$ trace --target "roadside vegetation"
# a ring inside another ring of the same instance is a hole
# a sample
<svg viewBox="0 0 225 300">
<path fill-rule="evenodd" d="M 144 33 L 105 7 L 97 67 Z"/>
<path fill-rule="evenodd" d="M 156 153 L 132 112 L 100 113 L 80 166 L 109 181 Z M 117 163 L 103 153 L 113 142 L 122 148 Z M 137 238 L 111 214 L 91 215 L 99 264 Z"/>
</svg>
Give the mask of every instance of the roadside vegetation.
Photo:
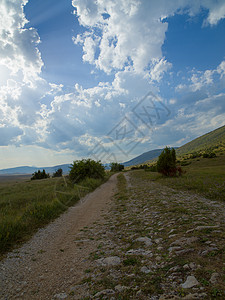
<svg viewBox="0 0 225 300">
<path fill-rule="evenodd" d="M 211 153 L 212 154 L 208 156 L 203 154 L 206 152 L 200 153 L 191 153 L 177 159 L 177 166 L 182 166 L 182 176 L 168 177 L 170 176 L 163 176 L 156 172 L 157 171 L 156 164 L 153 165 L 145 169 L 146 172 L 142 171 L 142 177 L 151 179 L 168 186 L 177 189 L 185 190 L 189 190 L 194 192 L 199 193 L 213 200 L 220 200 L 225 201 L 225 171 L 224 173 L 225 165 L 225 152 L 220 151 Z"/>
<path fill-rule="evenodd" d="M 89 159 L 81 159 L 83 160 L 78 160 L 73 162 L 69 175 L 70 180 L 75 183 L 79 183 L 79 182 L 84 180 L 87 178 L 99 179 L 103 179 L 105 175 L 105 171 L 104 167 L 101 163 L 100 161 L 96 161 Z"/>
<path fill-rule="evenodd" d="M 43 171 L 37 170 L 39 171 L 37 171 L 32 174 L 31 180 L 39 180 L 43 179 L 50 178 L 50 175 L 48 173 L 47 174 L 43 168 Z"/>
<path fill-rule="evenodd" d="M 60 168 L 54 172 L 52 176 L 53 177 L 62 177 L 63 173 L 63 172 L 62 168 Z"/>
<path fill-rule="evenodd" d="M 123 170 L 124 170 L 124 165 L 117 163 L 111 163 L 110 166 L 111 170 L 109 171 L 114 172 L 119 172 Z"/>
<path fill-rule="evenodd" d="M 178 175 L 181 176 L 182 172 L 182 171 L 181 167 L 176 165 L 176 153 L 174 148 L 169 149 L 171 148 L 166 147 L 162 152 L 159 157 L 157 163 L 156 168 L 158 172 L 165 176 L 169 177 L 173 177 Z"/>
<path fill-rule="evenodd" d="M 16 245 L 27 240 L 38 228 L 42 227 L 57 217 L 63 212 L 76 203 L 79 199 L 95 189 L 104 182 L 111 176 L 110 172 L 105 172 L 103 167 L 98 161 L 97 163 L 91 160 L 76 162 L 73 163 L 69 176 L 54 176 L 54 178 L 47 178 L 40 180 L 28 180 L 21 182 L 6 182 L 0 183 L 0 256 L 11 249 Z M 79 171 L 80 177 L 78 176 L 75 170 L 78 165 L 80 167 Z M 37 172 L 33 175 L 38 177 L 43 172 Z M 59 175 L 60 171 L 56 174 Z"/>
</svg>

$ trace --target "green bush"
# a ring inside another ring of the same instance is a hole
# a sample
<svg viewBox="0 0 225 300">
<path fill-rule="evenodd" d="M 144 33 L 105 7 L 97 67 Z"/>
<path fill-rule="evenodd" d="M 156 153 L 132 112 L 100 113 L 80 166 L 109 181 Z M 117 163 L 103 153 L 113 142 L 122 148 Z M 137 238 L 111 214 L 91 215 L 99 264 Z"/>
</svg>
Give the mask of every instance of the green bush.
<svg viewBox="0 0 225 300">
<path fill-rule="evenodd" d="M 157 165 L 152 165 L 146 168 L 144 168 L 145 171 L 156 172 L 157 172 Z"/>
<path fill-rule="evenodd" d="M 137 170 L 142 169 L 147 170 L 149 168 L 148 165 L 144 164 L 143 166 L 142 164 L 140 165 L 133 166 L 132 165 L 131 170 Z"/>
<path fill-rule="evenodd" d="M 33 173 L 32 176 L 31 180 L 35 180 L 40 179 L 50 178 L 50 175 L 47 173 L 46 173 L 44 169 L 43 169 L 42 173 L 39 169 L 38 171 Z"/>
<path fill-rule="evenodd" d="M 60 168 L 54 172 L 52 176 L 53 177 L 61 177 L 63 173 L 63 172 L 62 168 Z"/>
<path fill-rule="evenodd" d="M 192 159 L 196 158 L 201 157 L 201 153 L 199 152 L 195 152 L 191 154 L 190 158 Z"/>
<path fill-rule="evenodd" d="M 132 165 L 131 170 L 138 170 L 140 168 L 137 166 L 133 166 Z"/>
<path fill-rule="evenodd" d="M 114 172 L 122 171 L 124 169 L 124 165 L 117 163 L 112 163 L 110 164 L 111 170 L 109 171 Z"/>
<path fill-rule="evenodd" d="M 144 164 L 145 165 L 141 165 L 140 164 L 139 169 L 146 169 L 144 170 L 148 169 L 148 165 Z"/>
<path fill-rule="evenodd" d="M 96 161 L 89 159 L 85 159 L 81 160 L 78 160 L 73 162 L 72 166 L 70 167 L 71 169 L 69 173 L 69 179 L 75 183 L 77 183 L 85 179 L 86 178 L 103 179 L 105 175 L 105 171 L 104 167 L 101 163 L 100 161 Z"/>
<path fill-rule="evenodd" d="M 181 166 L 187 166 L 191 164 L 191 161 L 187 162 L 189 161 L 181 161 Z"/>
<path fill-rule="evenodd" d="M 203 158 L 212 158 L 216 157 L 216 156 L 215 152 L 206 152 L 203 154 Z"/>
<path fill-rule="evenodd" d="M 178 169 L 176 166 L 176 153 L 174 148 L 169 149 L 171 148 L 166 147 L 162 152 L 159 157 L 157 163 L 157 171 L 165 176 L 175 176 L 177 173 L 178 172 L 180 176 L 182 172 L 182 171 L 180 167 Z"/>
</svg>

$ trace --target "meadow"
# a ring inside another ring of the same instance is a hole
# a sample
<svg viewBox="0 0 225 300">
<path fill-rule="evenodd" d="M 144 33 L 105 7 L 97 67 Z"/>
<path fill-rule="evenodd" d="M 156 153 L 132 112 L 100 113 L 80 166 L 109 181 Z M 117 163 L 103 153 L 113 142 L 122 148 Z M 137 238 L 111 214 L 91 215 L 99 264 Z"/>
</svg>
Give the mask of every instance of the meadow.
<svg viewBox="0 0 225 300">
<path fill-rule="evenodd" d="M 53 220 L 84 196 L 100 185 L 110 177 L 111 173 L 108 172 L 103 180 L 87 178 L 77 184 L 73 184 L 66 176 L 32 181 L 27 177 L 16 176 L 0 177 L 0 257 L 15 246 L 29 239 L 33 233 Z M 149 179 L 179 190 L 188 190 L 202 195 L 213 200 L 225 201 L 225 152 L 217 152 L 216 157 L 212 158 L 208 158 L 188 156 L 184 157 L 178 161 L 182 166 L 184 173 L 179 177 L 164 177 L 158 173 L 141 170 L 136 171 L 139 177 L 144 180 Z"/>
<path fill-rule="evenodd" d="M 88 178 L 79 183 L 79 185 L 74 184 L 66 177 L 52 178 L 32 181 L 26 177 L 17 177 L 13 178 L 13 176 L 0 178 L 0 257 L 15 246 L 29 239 L 33 233 L 57 217 L 71 206 L 75 204 L 82 197 L 96 188 L 109 178 L 110 174 L 109 172 L 103 180 Z"/>
<path fill-rule="evenodd" d="M 200 194 L 213 200 L 218 200 L 225 201 L 225 153 L 223 152 L 221 153 L 217 153 L 217 156 L 213 158 L 202 158 L 204 157 L 191 158 L 191 156 L 187 157 L 181 161 L 182 168 L 184 172 L 181 177 L 164 177 L 156 172 L 151 172 L 139 171 L 143 179 L 148 178 L 152 180 L 155 180 L 160 183 L 176 189 L 184 190 L 188 190 Z"/>
</svg>

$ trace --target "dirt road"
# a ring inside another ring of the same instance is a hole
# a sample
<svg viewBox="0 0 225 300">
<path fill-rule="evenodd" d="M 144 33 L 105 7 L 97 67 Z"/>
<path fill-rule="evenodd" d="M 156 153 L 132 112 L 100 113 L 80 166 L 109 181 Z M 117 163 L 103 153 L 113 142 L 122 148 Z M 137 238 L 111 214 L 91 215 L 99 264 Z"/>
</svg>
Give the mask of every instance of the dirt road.
<svg viewBox="0 0 225 300">
<path fill-rule="evenodd" d="M 45 228 L 40 230 L 29 242 L 23 245 L 20 249 L 8 254 L 8 257 L 0 263 L 0 299 L 52 299 L 56 298 L 63 299 L 62 291 L 68 289 L 68 287 L 75 285 L 82 279 L 85 269 L 90 268 L 90 263 L 87 259 L 93 249 L 95 249 L 97 242 L 91 239 L 84 239 L 85 233 L 85 228 L 97 222 L 101 223 L 104 219 L 103 214 L 110 208 L 111 199 L 115 192 L 117 175 L 113 175 L 108 181 L 93 192 L 84 197 L 76 206 L 72 207 L 64 214 Z"/>
<path fill-rule="evenodd" d="M 0 299 L 65 299 L 72 300 L 105 299 L 109 300 L 122 299 L 158 300 L 225 299 L 225 290 L 224 286 L 225 270 L 224 256 L 225 252 L 225 203 L 221 201 L 214 201 L 193 193 L 186 191 L 175 190 L 150 179 L 145 171 L 140 170 L 126 173 L 118 177 L 118 186 L 116 175 L 94 192 L 85 197 L 80 204 L 69 209 L 68 212 L 44 229 L 39 231 L 30 242 L 26 244 L 16 252 L 9 254 L 7 259 L 1 263 Z"/>
</svg>

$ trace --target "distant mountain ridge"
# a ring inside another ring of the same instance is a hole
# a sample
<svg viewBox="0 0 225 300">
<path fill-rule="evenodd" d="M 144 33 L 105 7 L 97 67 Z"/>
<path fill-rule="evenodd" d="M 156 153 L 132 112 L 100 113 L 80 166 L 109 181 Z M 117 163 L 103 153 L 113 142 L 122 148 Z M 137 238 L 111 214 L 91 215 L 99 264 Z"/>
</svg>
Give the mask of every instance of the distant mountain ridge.
<svg viewBox="0 0 225 300">
<path fill-rule="evenodd" d="M 25 166 L 17 167 L 13 168 L 3 169 L 0 170 L 0 174 L 21 174 L 31 174 L 39 170 L 41 170 L 45 169 L 46 172 L 51 174 L 55 172 L 57 169 L 62 168 L 64 174 L 65 174 L 69 173 L 71 164 L 61 164 L 63 165 L 58 165 L 51 167 L 35 167 Z"/>
<path fill-rule="evenodd" d="M 164 149 L 156 149 L 144 153 L 126 162 L 122 163 L 125 167 L 131 166 L 134 165 L 142 164 L 148 161 L 156 158 L 160 155 L 163 150 Z"/>
<path fill-rule="evenodd" d="M 63 170 L 63 174 L 67 174 L 69 173 L 71 164 L 64 164 L 62 165 L 58 165 L 51 167 L 39 167 L 33 166 L 35 167 L 25 166 L 3 169 L 0 170 L 0 175 L 8 174 L 13 175 L 32 174 L 37 171 L 45 169 L 46 172 L 51 174 L 55 172 L 57 169 L 62 168 Z M 142 164 L 148 161 L 158 157 L 161 153 L 163 149 L 156 149 L 144 153 L 126 162 L 122 163 L 125 167 L 135 165 Z M 102 164 L 104 165 L 106 169 L 110 169 L 110 164 Z"/>
<path fill-rule="evenodd" d="M 181 155 L 202 150 L 208 150 L 213 149 L 218 146 L 222 144 L 225 148 L 225 125 L 223 126 L 203 135 L 193 140 L 178 148 L 179 147 L 174 147 L 178 156 Z M 123 162 L 124 166 L 128 166 L 142 164 L 146 163 L 155 159 L 160 155 L 163 149 L 156 149 L 144 153 L 136 157 L 131 160 L 124 163 Z"/>
<path fill-rule="evenodd" d="M 50 167 L 36 167 L 24 166 L 11 168 L 3 169 L 0 170 L 0 175 L 21 175 L 32 174 L 37 171 L 40 170 L 42 171 L 43 169 L 47 172 L 46 173 L 52 174 L 57 170 L 60 168 L 62 168 L 63 172 L 65 175 L 69 173 L 70 172 L 70 168 L 72 164 L 61 164 L 63 165 L 58 165 Z M 106 169 L 110 169 L 109 164 L 102 164 L 104 165 Z"/>
<path fill-rule="evenodd" d="M 178 156 L 188 153 L 195 152 L 201 150 L 206 150 L 213 149 L 216 147 L 222 145 L 225 149 L 225 125 L 221 127 L 203 135 L 182 146 L 178 148 L 174 147 Z M 57 170 L 62 167 L 64 175 L 69 173 L 71 164 L 61 164 L 63 165 L 58 165 L 51 167 L 36 167 L 24 166 L 12 168 L 4 169 L 0 169 L 0 175 L 9 174 L 13 175 L 16 174 L 31 174 L 36 171 L 45 169 L 46 172 L 51 174 Z M 146 163 L 152 160 L 157 158 L 161 153 L 164 149 L 155 149 L 144 153 L 130 160 L 123 163 L 122 164 L 126 167 L 134 165 L 138 165 Z M 111 164 L 103 164 L 107 170 Z"/>
</svg>

